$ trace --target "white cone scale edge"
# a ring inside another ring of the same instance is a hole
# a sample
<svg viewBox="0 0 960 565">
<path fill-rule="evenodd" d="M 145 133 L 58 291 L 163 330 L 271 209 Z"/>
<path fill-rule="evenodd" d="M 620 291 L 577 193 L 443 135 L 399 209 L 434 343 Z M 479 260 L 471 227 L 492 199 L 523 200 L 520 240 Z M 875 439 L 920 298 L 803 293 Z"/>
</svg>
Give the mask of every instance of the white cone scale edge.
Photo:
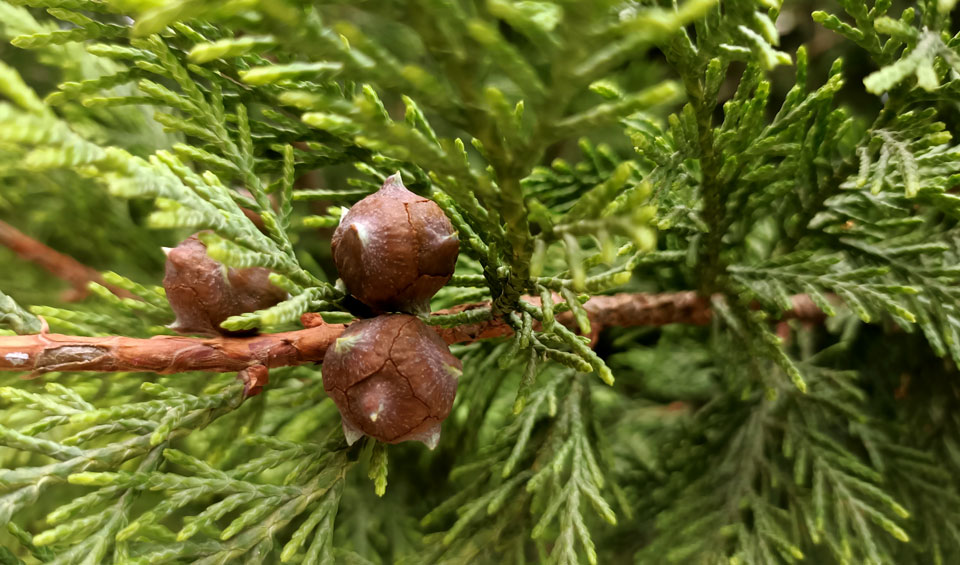
<svg viewBox="0 0 960 565">
<path fill-rule="evenodd" d="M 352 445 L 364 435 L 363 432 L 347 422 L 347 421 L 342 419 L 342 426 L 344 434 L 346 440 L 348 445 Z"/>
</svg>

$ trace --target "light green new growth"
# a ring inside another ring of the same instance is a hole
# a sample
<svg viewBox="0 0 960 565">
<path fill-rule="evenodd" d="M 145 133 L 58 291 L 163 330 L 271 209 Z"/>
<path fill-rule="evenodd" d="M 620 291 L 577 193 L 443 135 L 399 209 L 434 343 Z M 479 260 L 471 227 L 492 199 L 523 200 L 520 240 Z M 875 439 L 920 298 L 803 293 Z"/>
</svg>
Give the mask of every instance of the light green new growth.
<svg viewBox="0 0 960 565">
<path fill-rule="evenodd" d="M 39 333 L 41 326 L 40 320 L 26 311 L 7 295 L 0 293 L 0 325 L 4 331 L 8 331 L 18 334 Z"/>
</svg>

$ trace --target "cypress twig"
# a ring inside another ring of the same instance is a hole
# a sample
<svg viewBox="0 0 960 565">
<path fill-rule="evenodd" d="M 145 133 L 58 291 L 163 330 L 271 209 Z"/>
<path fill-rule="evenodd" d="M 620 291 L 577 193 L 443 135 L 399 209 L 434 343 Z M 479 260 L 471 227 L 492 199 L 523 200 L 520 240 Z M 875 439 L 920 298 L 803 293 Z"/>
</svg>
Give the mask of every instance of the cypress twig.
<svg viewBox="0 0 960 565">
<path fill-rule="evenodd" d="M 0 220 L 0 244 L 9 248 L 22 259 L 35 263 L 48 271 L 55 276 L 69 283 L 72 288 L 64 298 L 68 301 L 82 300 L 89 294 L 89 283 L 94 282 L 104 286 L 116 295 L 122 298 L 134 298 L 133 294 L 122 288 L 106 283 L 98 271 L 81 263 L 68 255 L 61 253 L 23 233 L 7 223 Z"/>
<path fill-rule="evenodd" d="M 117 336 L 87 337 L 48 333 L 0 337 L 0 370 L 40 373 L 55 371 L 138 371 L 168 374 L 192 371 L 225 372 L 241 371 L 253 366 L 262 365 L 271 368 L 321 362 L 328 347 L 346 329 L 343 324 L 325 324 L 318 313 L 306 313 L 301 319 L 307 329 L 242 338 L 217 337 L 212 339 L 176 336 L 157 336 L 147 339 Z M 706 325 L 712 316 L 709 301 L 691 292 L 622 294 L 594 297 L 583 305 L 594 327 L 617 326 L 660 326 L 672 324 Z M 512 335 L 513 329 L 503 320 L 497 318 L 450 328 L 434 327 L 438 334 L 451 344 Z M 807 295 L 792 296 L 794 307 L 783 316 L 814 322 L 822 320 L 824 316 Z M 434 312 L 434 316 L 447 316 L 487 307 L 488 303 L 461 305 L 451 309 Z M 557 321 L 569 328 L 577 324 L 568 310 L 557 315 Z M 524 300 L 539 307 L 540 297 L 525 296 Z M 534 330 L 540 330 L 540 322 L 534 322 Z"/>
</svg>

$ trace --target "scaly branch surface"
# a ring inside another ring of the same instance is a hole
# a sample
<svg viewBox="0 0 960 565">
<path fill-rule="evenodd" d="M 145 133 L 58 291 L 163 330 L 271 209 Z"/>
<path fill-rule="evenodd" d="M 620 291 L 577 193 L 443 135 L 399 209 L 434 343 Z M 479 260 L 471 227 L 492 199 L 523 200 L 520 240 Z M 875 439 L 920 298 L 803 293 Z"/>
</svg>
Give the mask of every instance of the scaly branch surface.
<svg viewBox="0 0 960 565">
<path fill-rule="evenodd" d="M 178 336 L 158 336 L 146 339 L 117 336 L 101 337 L 85 337 L 46 333 L 31 335 L 0 337 L 0 370 L 29 372 L 37 374 L 53 371 L 132 371 L 168 374 L 192 371 L 233 372 L 260 366 L 270 368 L 321 362 L 328 347 L 345 329 L 344 324 L 324 324 L 319 314 L 305 314 L 302 319 L 306 329 L 241 338 L 202 338 Z M 621 294 L 594 297 L 584 304 L 594 328 L 610 326 L 660 326 L 675 323 L 703 325 L 709 322 L 711 315 L 709 301 L 692 291 L 656 294 Z M 501 319 L 449 328 L 433 328 L 448 344 L 512 335 L 513 329 Z M 811 322 L 820 321 L 824 316 L 806 295 L 795 295 L 793 299 L 794 308 L 784 314 L 784 318 L 793 318 Z M 451 314 L 478 307 L 489 307 L 489 303 L 479 303 L 437 312 L 433 315 Z M 575 322 L 568 312 L 556 317 L 560 323 L 573 328 Z M 532 303 L 539 304 L 539 298 L 524 297 Z"/>
</svg>

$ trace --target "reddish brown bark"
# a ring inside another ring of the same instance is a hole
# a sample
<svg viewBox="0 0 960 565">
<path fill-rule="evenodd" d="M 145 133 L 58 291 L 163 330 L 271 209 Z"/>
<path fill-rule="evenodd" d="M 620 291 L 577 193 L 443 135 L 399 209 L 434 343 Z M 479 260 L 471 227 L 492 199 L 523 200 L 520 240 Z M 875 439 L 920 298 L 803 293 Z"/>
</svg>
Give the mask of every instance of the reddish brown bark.
<svg viewBox="0 0 960 565">
<path fill-rule="evenodd" d="M 116 336 L 104 337 L 84 337 L 55 334 L 43 334 L 0 337 L 0 370 L 18 370 L 39 373 L 54 371 L 141 371 L 167 374 L 191 371 L 232 372 L 259 365 L 269 368 L 322 361 L 325 350 L 346 327 L 338 324 L 321 326 L 304 330 L 264 335 L 246 338 L 202 338 L 179 336 L 161 336 L 145 339 Z"/>
<path fill-rule="evenodd" d="M 344 325 L 323 323 L 319 314 L 305 314 L 301 319 L 307 329 L 245 338 L 203 338 L 176 336 L 159 336 L 147 339 L 120 337 L 81 337 L 47 333 L 35 335 L 0 337 L 0 370 L 30 372 L 35 374 L 52 371 L 136 371 L 168 374 L 191 371 L 232 372 L 261 366 L 268 368 L 321 362 L 328 347 L 344 330 Z M 708 301 L 692 292 L 655 294 L 622 294 L 594 297 L 585 304 L 594 332 L 605 326 L 660 326 L 673 323 L 703 325 L 709 322 L 711 314 Z M 433 328 L 449 344 L 510 335 L 513 330 L 500 319 L 449 328 Z M 805 295 L 794 296 L 794 308 L 783 316 L 813 322 L 821 320 L 824 316 Z M 434 313 L 436 315 L 455 313 L 489 304 L 472 304 Z M 572 327 L 574 323 L 571 314 L 565 313 L 557 317 L 559 322 Z M 257 386 L 261 377 L 255 372 L 251 387 Z M 527 297 L 530 302 L 539 304 L 539 299 Z"/>
<path fill-rule="evenodd" d="M 69 301 L 83 299 L 88 293 L 88 283 L 96 282 L 111 290 L 116 295 L 123 298 L 133 298 L 132 294 L 125 290 L 105 283 L 98 271 L 81 263 L 75 259 L 57 251 L 44 244 L 37 241 L 4 222 L 0 220 L 0 244 L 9 248 L 21 258 L 39 265 L 57 277 L 69 283 L 73 289 L 64 298 Z"/>
</svg>

